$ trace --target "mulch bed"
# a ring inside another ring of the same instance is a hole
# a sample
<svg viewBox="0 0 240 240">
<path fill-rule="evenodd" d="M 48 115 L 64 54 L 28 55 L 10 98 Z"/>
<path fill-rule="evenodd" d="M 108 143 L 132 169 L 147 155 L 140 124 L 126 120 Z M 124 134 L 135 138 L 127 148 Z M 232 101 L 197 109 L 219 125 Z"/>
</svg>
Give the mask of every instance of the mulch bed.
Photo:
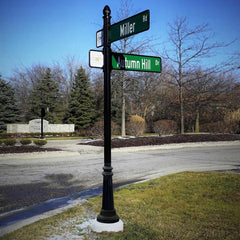
<svg viewBox="0 0 240 240">
<path fill-rule="evenodd" d="M 3 146 L 5 147 L 0 147 L 0 154 L 17 153 L 27 153 L 38 152 L 55 151 L 61 151 L 60 149 L 52 148 L 44 148 L 36 146 Z"/>
<path fill-rule="evenodd" d="M 114 138 L 112 141 L 112 148 L 131 147 L 139 146 L 156 145 L 160 145 L 173 143 L 177 143 L 198 142 L 219 141 L 231 141 L 240 140 L 240 135 L 230 134 L 185 134 L 183 135 L 178 135 L 168 136 L 160 137 L 162 136 L 148 137 L 140 137 L 124 139 Z M 104 146 L 104 144 L 103 140 L 99 140 L 101 141 L 94 141 L 86 143 L 84 144 L 87 145 L 100 146 Z M 83 144 L 78 144 L 81 145 L 85 145 Z"/>
</svg>

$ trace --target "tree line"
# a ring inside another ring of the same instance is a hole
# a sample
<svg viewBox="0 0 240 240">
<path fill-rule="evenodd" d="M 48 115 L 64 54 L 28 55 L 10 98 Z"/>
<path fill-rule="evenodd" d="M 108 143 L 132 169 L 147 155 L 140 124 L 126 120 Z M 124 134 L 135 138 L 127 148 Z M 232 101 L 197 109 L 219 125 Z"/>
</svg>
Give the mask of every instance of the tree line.
<svg viewBox="0 0 240 240">
<path fill-rule="evenodd" d="M 178 126 L 178 132 L 182 133 L 189 131 L 239 132 L 240 86 L 238 71 L 239 67 L 239 56 L 234 57 L 225 63 L 206 67 L 200 63 L 203 58 L 209 58 L 215 50 L 227 47 L 230 43 L 212 43 L 211 38 L 212 33 L 206 24 L 191 27 L 186 18 L 176 18 L 174 22 L 169 25 L 169 43 L 168 48 L 164 48 L 161 54 L 163 62 L 163 70 L 161 74 L 123 71 L 112 71 L 111 77 L 112 93 L 112 120 L 122 128 L 122 135 L 126 135 L 125 124 L 131 115 L 141 116 L 145 120 L 147 132 L 152 132 L 154 123 L 160 120 L 171 120 L 176 122 Z M 94 71 L 82 66 L 74 57 L 68 57 L 64 64 L 54 64 L 48 67 L 40 64 L 15 70 L 13 75 L 8 81 L 1 79 L 1 102 L 0 124 L 4 130 L 4 124 L 18 121 L 27 122 L 34 118 L 39 118 L 43 107 L 46 112 L 46 119 L 51 123 L 74 123 L 77 131 L 83 131 L 90 128 L 97 122 L 103 120 L 103 76 L 101 71 Z M 140 53 L 153 48 L 153 39 L 144 39 L 135 42 L 134 36 L 122 40 L 112 48 L 125 53 Z"/>
<path fill-rule="evenodd" d="M 1 78 L 0 82 L 1 88 L 1 98 L 0 96 L 1 108 L 0 123 L 3 129 L 3 125 L 7 123 L 26 122 L 35 118 L 40 118 L 41 114 L 41 108 L 45 108 L 46 114 L 45 119 L 52 123 L 74 123 L 78 131 L 85 130 L 91 128 L 96 121 L 103 121 L 104 98 L 103 93 L 103 75 L 99 72 L 89 73 L 81 66 L 73 71 L 72 80 L 69 75 L 68 81 L 63 74 L 63 70 L 56 66 L 51 68 L 40 65 L 35 65 L 18 72 L 11 80 L 11 84 Z M 203 69 L 199 68 L 189 72 L 185 82 L 182 95 L 184 103 L 184 118 L 185 120 L 184 131 L 210 131 L 215 128 L 219 127 L 219 132 L 223 131 L 227 127 L 229 132 L 237 132 L 239 120 L 240 98 L 239 100 L 240 85 L 236 77 L 232 72 L 224 73 L 206 73 Z M 173 68 L 170 66 L 166 66 L 161 75 L 154 73 L 125 73 L 126 122 L 132 114 L 140 116 L 147 122 L 147 132 L 153 131 L 153 126 L 154 122 L 164 119 L 169 120 L 173 120 L 178 123 L 180 133 L 181 119 L 179 88 L 172 74 Z M 120 126 L 122 121 L 122 100 L 121 71 L 114 71 L 111 78 L 112 90 L 112 120 Z M 231 117 L 235 113 L 235 118 Z"/>
</svg>

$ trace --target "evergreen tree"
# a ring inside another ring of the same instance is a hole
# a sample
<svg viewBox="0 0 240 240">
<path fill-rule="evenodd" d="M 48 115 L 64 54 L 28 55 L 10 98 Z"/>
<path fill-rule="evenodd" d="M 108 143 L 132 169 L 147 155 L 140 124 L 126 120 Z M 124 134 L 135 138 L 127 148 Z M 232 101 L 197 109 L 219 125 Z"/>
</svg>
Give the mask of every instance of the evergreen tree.
<svg viewBox="0 0 240 240">
<path fill-rule="evenodd" d="M 6 130 L 6 124 L 9 123 L 13 123 L 18 122 L 20 118 L 20 114 L 16 101 L 14 93 L 14 89 L 10 86 L 11 85 L 1 78 L 1 74 L 0 77 L 0 132 L 2 132 Z"/>
<path fill-rule="evenodd" d="M 59 89 L 59 85 L 58 84 L 53 78 L 50 68 L 47 68 L 44 76 L 40 82 L 35 86 L 32 92 L 31 103 L 30 118 L 32 119 L 41 117 L 41 108 L 45 109 L 46 114 L 44 118 L 50 122 L 50 123 L 54 123 L 57 122 L 58 118 L 58 111 L 60 103 Z"/>
<path fill-rule="evenodd" d="M 74 79 L 71 91 L 69 105 L 68 109 L 66 113 L 65 120 L 66 123 L 71 123 L 75 124 L 75 129 L 80 130 L 85 129 L 91 126 L 94 122 L 95 116 L 96 116 L 94 102 L 94 98 L 90 88 L 90 82 L 89 77 L 85 72 L 85 70 L 81 67 L 80 67 L 77 72 Z"/>
</svg>

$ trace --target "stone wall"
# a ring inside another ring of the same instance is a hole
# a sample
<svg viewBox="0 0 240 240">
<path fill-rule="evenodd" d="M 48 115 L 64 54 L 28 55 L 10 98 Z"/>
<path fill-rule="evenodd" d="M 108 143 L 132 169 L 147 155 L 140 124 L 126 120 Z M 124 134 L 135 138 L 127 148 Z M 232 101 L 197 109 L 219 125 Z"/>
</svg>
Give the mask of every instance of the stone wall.
<svg viewBox="0 0 240 240">
<path fill-rule="evenodd" d="M 75 130 L 75 125 L 73 124 L 49 124 L 48 127 L 48 132 L 74 132 Z"/>
<path fill-rule="evenodd" d="M 33 132 L 40 133 L 41 131 L 41 119 L 36 119 L 29 121 L 29 124 L 7 124 L 7 133 L 35 133 Z M 46 132 L 74 132 L 75 130 L 75 125 L 73 124 L 49 124 L 48 121 L 44 120 L 43 121 L 43 131 Z"/>
<path fill-rule="evenodd" d="M 7 124 L 7 133 L 29 133 L 29 125 L 27 124 Z"/>
</svg>

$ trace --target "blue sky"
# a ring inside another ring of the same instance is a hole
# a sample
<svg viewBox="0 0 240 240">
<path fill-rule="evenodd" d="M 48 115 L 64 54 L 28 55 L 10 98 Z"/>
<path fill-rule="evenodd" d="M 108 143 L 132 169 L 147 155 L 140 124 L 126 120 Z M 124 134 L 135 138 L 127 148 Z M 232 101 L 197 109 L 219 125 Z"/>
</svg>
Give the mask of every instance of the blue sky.
<svg viewBox="0 0 240 240">
<path fill-rule="evenodd" d="M 121 5 L 121 1 L 98 0 L 0 0 L 0 73 L 5 78 L 10 77 L 14 68 L 23 66 L 27 67 L 33 64 L 51 64 L 55 61 L 60 61 L 67 56 L 76 56 L 80 60 L 82 64 L 88 65 L 88 53 L 90 49 L 96 49 L 96 32 L 102 28 L 102 10 L 106 4 L 110 6 L 112 13 L 112 21 L 117 20 L 117 13 Z M 229 42 L 234 39 L 238 39 L 235 43 L 217 55 L 217 57 L 220 62 L 235 52 L 240 52 L 240 0 L 148 0 L 131 1 L 133 5 L 132 14 L 133 14 L 149 9 L 151 22 L 149 31 L 138 34 L 141 35 L 160 37 L 159 42 L 167 40 L 167 24 L 173 22 L 176 16 L 183 17 L 187 16 L 191 26 L 204 23 L 208 23 L 215 34 L 214 40 L 222 42 Z M 157 50 L 161 51 L 161 45 L 159 45 Z"/>
</svg>

